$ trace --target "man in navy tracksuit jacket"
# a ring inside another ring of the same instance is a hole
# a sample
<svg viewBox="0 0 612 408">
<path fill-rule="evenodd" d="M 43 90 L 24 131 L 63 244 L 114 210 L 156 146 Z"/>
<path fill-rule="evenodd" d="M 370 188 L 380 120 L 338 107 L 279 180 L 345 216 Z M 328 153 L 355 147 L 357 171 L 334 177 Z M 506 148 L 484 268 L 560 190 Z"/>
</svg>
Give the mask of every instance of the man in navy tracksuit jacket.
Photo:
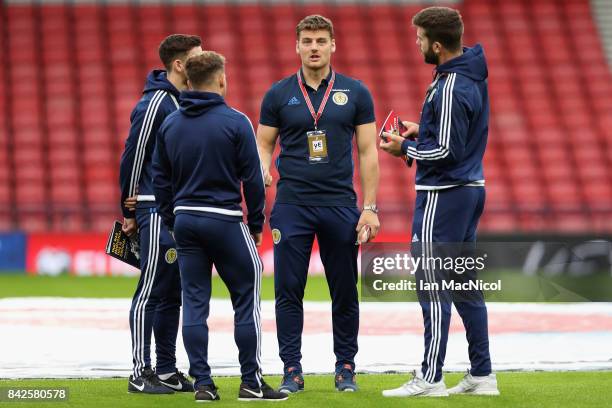
<svg viewBox="0 0 612 408">
<path fill-rule="evenodd" d="M 260 290 L 262 263 L 255 248 L 261 244 L 264 220 L 265 190 L 254 131 L 250 121 L 245 115 L 227 106 L 224 100 L 226 85 L 223 56 L 210 51 L 188 59 L 186 67 L 190 86 L 195 90 L 181 93 L 180 110 L 168 116 L 159 131 L 153 163 L 153 181 L 160 214 L 165 224 L 175 234 L 183 289 L 183 339 L 190 363 L 190 375 L 195 378 L 196 401 L 207 401 L 219 399 L 208 362 L 208 330 L 207 321 L 211 291 L 211 276 L 213 264 L 229 290 L 235 315 L 234 337 L 239 350 L 242 379 L 238 399 L 255 400 L 281 400 L 287 397 L 267 386 L 262 378 L 260 356 L 261 334 Z M 241 183 L 248 211 L 247 224 L 243 223 Z"/>
<path fill-rule="evenodd" d="M 156 202 L 152 184 L 151 161 L 157 131 L 166 117 L 178 108 L 179 91 L 187 86 L 183 64 L 188 56 L 201 51 L 201 41 L 199 37 L 178 34 L 169 36 L 160 44 L 159 54 L 167 70 L 154 70 L 148 75 L 142 97 L 132 112 L 130 131 L 121 160 L 120 176 L 122 212 L 124 216 L 123 231 L 130 236 L 139 231 L 140 245 L 141 274 L 130 310 L 130 326 L 132 342 L 133 371 L 128 384 L 128 391 L 140 393 L 170 393 L 174 391 L 193 391 L 193 386 L 176 368 L 175 354 L 181 301 L 180 278 L 174 244 L 156 210 Z M 155 374 L 151 368 L 150 348 L 152 330 L 155 335 L 157 362 Z M 135 212 L 125 201 L 137 197 Z"/>
<path fill-rule="evenodd" d="M 391 140 L 387 143 L 381 142 L 381 148 L 392 154 L 417 162 L 416 184 L 417 196 L 412 231 L 413 252 L 414 256 L 435 257 L 453 254 L 473 247 L 476 237 L 476 228 L 484 207 L 485 196 L 483 167 L 482 163 L 488 136 L 489 106 L 486 61 L 482 47 L 462 48 L 463 23 L 458 12 L 450 8 L 432 7 L 423 10 L 414 16 L 413 23 L 417 28 L 417 40 L 426 62 L 436 65 L 435 77 L 426 94 L 419 124 L 404 122 L 408 129 L 404 136 L 417 135 L 416 141 L 385 133 Z M 425 327 L 425 351 L 421 371 L 411 381 L 396 389 L 384 391 L 383 395 L 392 397 L 423 396 L 442 396 L 455 393 L 494 395 L 499 394 L 495 377 L 491 372 L 486 308 L 482 292 L 472 291 L 460 293 L 441 289 L 429 291 L 418 291 Z M 451 314 L 451 306 L 453 302 L 463 321 L 467 335 L 471 368 L 460 384 L 447 391 L 442 374 Z M 416 282 L 441 282 L 445 275 L 431 265 L 417 270 Z M 475 270 L 462 274 L 451 272 L 450 278 L 464 282 L 475 279 Z"/>
</svg>

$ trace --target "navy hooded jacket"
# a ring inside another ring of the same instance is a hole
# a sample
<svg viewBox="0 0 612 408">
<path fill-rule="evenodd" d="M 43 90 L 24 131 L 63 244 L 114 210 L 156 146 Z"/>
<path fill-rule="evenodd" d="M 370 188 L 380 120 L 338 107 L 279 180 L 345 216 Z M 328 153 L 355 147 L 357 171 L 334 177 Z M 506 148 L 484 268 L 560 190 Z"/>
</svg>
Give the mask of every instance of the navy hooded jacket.
<svg viewBox="0 0 612 408">
<path fill-rule="evenodd" d="M 464 48 L 464 54 L 436 67 L 437 74 L 427 93 L 422 110 L 418 137 L 416 141 L 406 140 L 402 143 L 402 152 L 408 157 L 417 160 L 416 190 L 436 190 L 464 185 L 475 186 L 484 186 L 483 159 L 488 137 L 489 104 L 487 78 L 488 72 L 484 51 L 478 43 L 474 48 Z"/>
<path fill-rule="evenodd" d="M 139 207 L 155 207 L 155 199 L 153 191 L 151 165 L 157 131 L 166 117 L 178 109 L 178 103 L 179 91 L 168 81 L 165 70 L 154 70 L 148 74 L 142 97 L 131 113 L 131 126 L 122 157 L 120 167 L 121 206 L 124 217 L 133 219 L 136 215 L 123 206 L 125 199 L 138 194 Z"/>
<path fill-rule="evenodd" d="M 220 94 L 205 92 L 189 91 L 180 94 L 180 110 L 168 116 L 159 131 L 153 161 L 153 182 L 160 215 L 169 229 L 173 231 L 174 215 L 181 212 L 193 213 L 224 220 L 238 222 L 243 220 L 242 208 L 241 181 L 248 212 L 248 226 L 251 233 L 261 233 L 264 221 L 265 190 L 254 130 L 247 116 L 227 106 Z"/>
</svg>

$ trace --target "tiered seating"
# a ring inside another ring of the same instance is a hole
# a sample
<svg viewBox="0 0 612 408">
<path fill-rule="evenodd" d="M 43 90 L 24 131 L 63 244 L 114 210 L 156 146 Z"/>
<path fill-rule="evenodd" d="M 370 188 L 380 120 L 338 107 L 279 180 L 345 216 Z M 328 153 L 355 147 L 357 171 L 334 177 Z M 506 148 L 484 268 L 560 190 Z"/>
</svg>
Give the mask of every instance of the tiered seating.
<svg viewBox="0 0 612 408">
<path fill-rule="evenodd" d="M 493 191 L 509 189 L 503 195 L 511 194 L 510 204 L 519 211 L 514 211 L 515 227 L 525 230 L 577 230 L 602 229 L 601 219 L 610 218 L 610 177 L 606 169 L 610 168 L 612 156 L 609 149 L 612 139 L 601 123 L 610 111 L 609 72 L 600 47 L 591 47 L 584 53 L 583 40 L 598 45 L 599 39 L 591 16 L 588 1 L 501 2 L 470 1 L 465 3 L 463 14 L 466 21 L 468 42 L 480 37 L 486 48 L 490 63 L 491 93 L 493 115 L 491 141 L 486 166 L 490 199 Z M 509 177 L 496 183 L 492 153 L 497 158 L 496 149 L 505 156 L 504 171 Z M 496 217 L 495 212 L 489 211 L 484 224 Z M 597 80 L 585 73 L 594 69 Z M 593 93 L 600 93 L 601 98 L 594 97 Z M 599 84 L 607 88 L 602 93 Z"/>
<path fill-rule="evenodd" d="M 0 83 L 0 229 L 20 228 L 27 230 L 105 230 L 118 212 L 118 162 L 129 127 L 130 112 L 139 97 L 147 71 L 160 65 L 157 54 L 158 43 L 172 32 L 198 33 L 203 38 L 204 48 L 217 50 L 226 56 L 230 104 L 247 114 L 256 125 L 262 96 L 272 83 L 295 72 L 300 64 L 295 52 L 295 25 L 300 18 L 313 12 L 330 16 L 335 24 L 338 49 L 332 60 L 337 70 L 363 80 L 373 95 L 379 123 L 390 108 L 399 111 L 403 119 L 417 120 L 424 91 L 432 77 L 432 66 L 425 65 L 414 43 L 415 33 L 409 21 L 421 7 L 390 4 L 346 4 L 335 6 L 316 4 L 175 5 L 112 3 L 101 5 L 77 2 L 73 5 L 12 4 L 1 9 L 0 25 L 7 28 L 7 37 L 0 35 L 0 42 L 7 80 Z M 487 207 L 481 230 L 492 231 L 612 231 L 612 133 L 612 83 L 587 0 L 517 0 L 466 0 L 460 6 L 466 25 L 466 43 L 483 42 L 489 62 L 491 107 L 490 141 L 486 157 Z M 407 230 L 414 201 L 414 170 L 388 155 L 380 153 L 381 181 L 379 199 L 386 232 Z M 269 195 L 267 209 L 271 209 L 273 194 Z"/>
<path fill-rule="evenodd" d="M 46 181 L 43 176 L 45 167 L 43 154 L 45 143 L 43 112 L 44 106 L 41 102 L 44 96 L 44 89 L 42 85 L 43 76 L 40 70 L 40 54 L 36 52 L 38 48 L 37 17 L 33 8 L 25 6 L 7 7 L 5 18 L 10 33 L 6 47 L 9 51 L 10 66 L 21 67 L 21 69 L 12 69 L 8 75 L 8 92 L 10 101 L 7 105 L 12 125 L 12 137 L 9 141 L 9 152 L 13 159 L 13 164 L 11 176 L 15 203 L 19 206 L 21 214 L 27 214 L 24 218 L 24 224 L 34 227 L 45 227 L 44 207 L 47 201 Z M 31 166 L 23 165 L 26 163 L 35 163 Z"/>
</svg>

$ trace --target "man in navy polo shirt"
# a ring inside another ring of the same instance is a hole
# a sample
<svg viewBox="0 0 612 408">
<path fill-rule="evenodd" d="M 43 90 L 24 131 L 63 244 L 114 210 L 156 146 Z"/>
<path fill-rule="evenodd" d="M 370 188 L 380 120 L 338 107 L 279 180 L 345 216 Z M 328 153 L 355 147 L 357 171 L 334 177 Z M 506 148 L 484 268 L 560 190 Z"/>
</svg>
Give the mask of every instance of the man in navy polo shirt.
<svg viewBox="0 0 612 408">
<path fill-rule="evenodd" d="M 276 141 L 280 134 L 281 152 L 276 164 L 280 177 L 277 187 L 277 195 L 270 222 L 275 246 L 274 250 L 276 317 L 280 356 L 284 364 L 284 376 L 279 391 L 290 393 L 304 389 L 301 361 L 301 336 L 303 328 L 303 297 L 312 245 L 316 234 L 332 300 L 334 351 L 336 356 L 335 385 L 339 391 L 356 391 L 354 358 L 358 349 L 359 308 L 357 286 L 357 236 L 363 241 L 376 237 L 379 226 L 375 201 L 379 175 L 376 145 L 376 125 L 372 98 L 367 88 L 361 82 L 333 71 L 330 62 L 335 46 L 333 26 L 330 20 L 317 14 L 304 18 L 297 26 L 296 51 L 303 65 L 297 73 L 274 84 L 263 99 L 257 136 L 261 159 L 267 186 L 272 182 L 269 170 Z M 364 204 L 362 213 L 358 209 L 353 183 L 352 135 L 356 136 Z"/>
</svg>

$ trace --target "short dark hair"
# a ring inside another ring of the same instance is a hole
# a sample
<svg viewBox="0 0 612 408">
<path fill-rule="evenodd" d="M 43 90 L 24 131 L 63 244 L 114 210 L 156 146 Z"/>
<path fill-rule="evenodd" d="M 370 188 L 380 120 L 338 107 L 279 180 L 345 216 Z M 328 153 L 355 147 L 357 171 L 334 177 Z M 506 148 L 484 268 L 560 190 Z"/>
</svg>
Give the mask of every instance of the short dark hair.
<svg viewBox="0 0 612 408">
<path fill-rule="evenodd" d="M 187 78 L 189 79 L 193 86 L 205 85 L 209 83 L 214 79 L 214 75 L 221 71 L 223 71 L 225 66 L 225 58 L 224 56 L 213 51 L 204 51 L 203 53 L 190 57 L 186 63 L 186 70 Z"/>
<path fill-rule="evenodd" d="M 329 19 L 320 15 L 309 15 L 301 20 L 296 27 L 296 35 L 298 39 L 301 32 L 306 30 L 311 31 L 325 30 L 329 32 L 332 39 L 334 38 L 334 30 L 332 21 Z"/>
<path fill-rule="evenodd" d="M 420 11 L 413 17 L 412 22 L 414 26 L 422 28 L 430 42 L 439 42 L 447 49 L 452 52 L 458 51 L 462 45 L 462 38 L 464 27 L 461 15 L 458 10 L 446 7 L 429 7 Z"/>
<path fill-rule="evenodd" d="M 200 37 L 196 35 L 176 34 L 172 34 L 165 38 L 161 43 L 159 47 L 159 56 L 167 71 L 171 71 L 173 61 L 177 59 L 181 59 L 185 57 L 188 52 L 193 48 L 201 46 L 202 42 Z"/>
</svg>

